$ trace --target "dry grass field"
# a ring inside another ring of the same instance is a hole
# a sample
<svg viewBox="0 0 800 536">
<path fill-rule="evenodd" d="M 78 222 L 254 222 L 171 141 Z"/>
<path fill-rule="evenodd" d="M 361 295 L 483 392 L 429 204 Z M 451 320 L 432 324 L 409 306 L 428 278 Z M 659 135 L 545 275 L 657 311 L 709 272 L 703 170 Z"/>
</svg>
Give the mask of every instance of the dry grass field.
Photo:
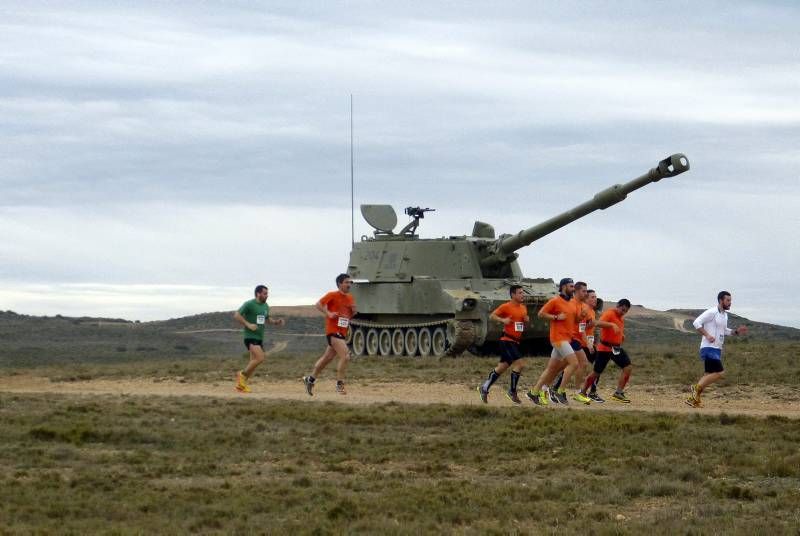
<svg viewBox="0 0 800 536">
<path fill-rule="evenodd" d="M 800 343 L 792 337 L 736 340 L 725 349 L 729 380 L 708 392 L 703 410 L 691 410 L 681 402 L 686 386 L 701 373 L 694 335 L 647 333 L 627 346 L 636 366 L 629 392 L 633 405 L 556 408 L 512 407 L 495 387 L 489 405 L 481 405 L 473 389 L 495 363 L 495 358 L 361 358 L 350 364 L 351 392 L 346 398 L 333 395 L 328 372 L 313 399 L 306 396 L 298 379 L 315 361 L 321 341 L 298 347 L 279 339 L 247 397 L 232 391 L 232 374 L 246 362 L 236 333 L 188 343 L 189 350 L 169 348 L 182 343 L 175 326 L 143 326 L 140 339 L 128 334 L 108 344 L 106 327 L 60 319 L 53 324 L 83 332 L 54 331 L 52 353 L 25 346 L 27 339 L 0 342 L 0 534 L 56 533 L 75 534 L 215 533 L 330 534 L 355 533 L 416 534 L 797 534 L 800 523 L 800 366 Z M 532 358 L 522 386 L 532 382 L 545 360 Z M 611 365 L 602 385 L 610 389 L 617 373 Z M 197 322 L 179 320 L 181 330 L 197 329 Z M 96 352 L 93 360 L 80 352 Z"/>
<path fill-rule="evenodd" d="M 632 412 L 540 411 L 507 408 L 386 403 L 365 405 L 203 397 L 77 396 L 0 393 L 0 532 L 5 534 L 34 532 L 139 534 L 175 532 L 309 534 L 368 533 L 412 534 L 559 533 L 606 534 L 795 534 L 800 523 L 800 453 L 800 421 L 779 416 L 755 418 L 724 414 L 711 416 Z"/>
</svg>

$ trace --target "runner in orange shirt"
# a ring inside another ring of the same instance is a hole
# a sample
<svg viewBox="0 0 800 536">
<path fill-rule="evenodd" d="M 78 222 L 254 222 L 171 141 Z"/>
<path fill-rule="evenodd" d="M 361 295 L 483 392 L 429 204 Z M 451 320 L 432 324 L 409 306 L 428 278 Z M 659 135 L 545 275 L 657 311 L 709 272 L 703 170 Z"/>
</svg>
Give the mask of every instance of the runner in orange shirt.
<svg viewBox="0 0 800 536">
<path fill-rule="evenodd" d="M 526 394 L 527 398 L 537 405 L 547 405 L 549 401 L 547 395 L 542 387 L 550 382 L 563 367 L 564 373 L 562 385 L 557 394 L 560 403 L 567 404 L 567 399 L 563 384 L 567 383 L 577 367 L 578 359 L 570 345 L 576 316 L 574 304 L 570 302 L 576 286 L 571 278 L 563 278 L 559 284 L 559 295 L 548 301 L 538 312 L 539 318 L 550 320 L 550 341 L 553 348 L 549 362 L 534 386 Z"/>
<path fill-rule="evenodd" d="M 497 308 L 490 314 L 490 319 L 503 324 L 503 334 L 499 343 L 500 361 L 496 367 L 491 371 L 486 381 L 477 388 L 481 401 L 487 404 L 489 390 L 494 382 L 510 367 L 511 375 L 510 387 L 506 394 L 507 398 L 517 405 L 522 404 L 517 394 L 518 381 L 526 362 L 521 358 L 520 343 L 524 329 L 528 326 L 530 321 L 524 301 L 524 292 L 521 285 L 511 285 L 509 289 L 510 300 Z"/>
<path fill-rule="evenodd" d="M 308 395 L 312 396 L 316 378 L 338 354 L 339 360 L 336 373 L 336 392 L 343 395 L 347 394 L 344 383 L 346 367 L 351 357 L 345 341 L 350 319 L 356 314 L 356 307 L 354 299 L 350 292 L 352 285 L 352 280 L 348 274 L 339 274 L 336 279 L 338 290 L 327 293 L 314 305 L 326 318 L 326 338 L 328 346 L 316 363 L 311 374 L 302 378 Z"/>
<path fill-rule="evenodd" d="M 598 308 L 598 299 L 594 290 L 591 289 L 587 291 L 588 294 L 586 303 L 589 307 L 590 311 L 590 316 L 587 320 L 586 338 L 588 345 L 585 350 L 589 363 L 593 365 L 597 354 L 595 342 L 595 334 L 597 327 L 604 327 L 613 328 L 611 323 L 596 319 L 596 311 Z M 586 394 L 593 402 L 603 403 L 606 401 L 597 394 L 597 379 L 596 377 L 591 386 Z"/>
<path fill-rule="evenodd" d="M 588 349 L 587 331 L 590 325 L 593 330 L 594 312 L 587 303 L 589 293 L 586 282 L 579 281 L 575 283 L 575 292 L 570 302 L 575 306 L 575 322 L 570 344 L 578 360 L 578 366 L 573 376 L 577 389 L 572 399 L 588 405 L 592 400 L 579 391 L 588 371 L 589 362 L 588 355 L 594 351 Z M 563 370 L 558 375 L 549 394 L 550 400 L 554 403 L 561 403 L 558 393 L 560 391 L 563 379 Z"/>
<path fill-rule="evenodd" d="M 600 342 L 597 346 L 597 353 L 594 363 L 594 369 L 584 383 L 582 391 L 585 394 L 592 384 L 596 382 L 605 369 L 611 359 L 622 370 L 615 393 L 612 396 L 612 400 L 623 403 L 632 402 L 626 396 L 624 390 L 630 378 L 632 366 L 629 356 L 622 347 L 624 340 L 624 316 L 630 309 L 631 305 L 629 300 L 623 298 L 617 302 L 616 307 L 605 311 L 601 316 L 597 324 L 604 323 L 600 335 Z M 610 322 L 610 327 L 604 324 Z"/>
</svg>

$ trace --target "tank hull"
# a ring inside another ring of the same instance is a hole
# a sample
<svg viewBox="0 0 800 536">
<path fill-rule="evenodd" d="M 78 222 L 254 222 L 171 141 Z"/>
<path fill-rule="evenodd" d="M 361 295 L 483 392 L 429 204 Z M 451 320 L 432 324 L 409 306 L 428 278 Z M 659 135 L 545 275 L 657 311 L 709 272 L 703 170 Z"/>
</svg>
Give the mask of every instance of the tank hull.
<svg viewBox="0 0 800 536">
<path fill-rule="evenodd" d="M 352 291 L 360 312 L 351 322 L 349 339 L 354 355 L 456 355 L 466 350 L 476 354 L 495 353 L 497 344 L 502 334 L 502 325 L 489 320 L 490 313 L 509 299 L 508 289 L 511 281 L 504 279 L 440 279 L 417 277 L 407 282 L 390 282 L 376 283 L 355 281 Z M 532 322 L 523 334 L 522 347 L 525 354 L 540 353 L 547 347 L 549 325 L 537 317 L 538 311 L 545 302 L 556 295 L 556 287 L 552 279 L 523 279 L 513 282 L 522 285 L 525 293 L 525 303 Z"/>
</svg>

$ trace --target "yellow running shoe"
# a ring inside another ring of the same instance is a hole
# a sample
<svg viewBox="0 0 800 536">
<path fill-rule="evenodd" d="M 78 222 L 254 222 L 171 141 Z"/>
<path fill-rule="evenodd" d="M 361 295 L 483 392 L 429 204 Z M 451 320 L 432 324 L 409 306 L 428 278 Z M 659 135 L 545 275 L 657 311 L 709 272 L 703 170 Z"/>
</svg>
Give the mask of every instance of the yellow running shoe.
<svg viewBox="0 0 800 536">
<path fill-rule="evenodd" d="M 235 388 L 238 391 L 244 393 L 249 393 L 252 391 L 247 384 L 247 377 L 240 370 L 237 374 L 237 382 Z"/>
<path fill-rule="evenodd" d="M 699 406 L 701 403 L 701 398 L 699 390 L 699 386 L 696 384 L 692 384 L 691 387 L 691 394 L 694 399 L 697 403 Z"/>
<path fill-rule="evenodd" d="M 539 393 L 539 397 L 540 405 L 548 405 L 549 403 L 549 399 L 548 395 L 544 390 L 540 390 Z"/>
<path fill-rule="evenodd" d="M 573 395 L 573 400 L 580 402 L 584 404 L 588 405 L 591 403 L 591 399 L 582 393 L 578 392 Z"/>
</svg>

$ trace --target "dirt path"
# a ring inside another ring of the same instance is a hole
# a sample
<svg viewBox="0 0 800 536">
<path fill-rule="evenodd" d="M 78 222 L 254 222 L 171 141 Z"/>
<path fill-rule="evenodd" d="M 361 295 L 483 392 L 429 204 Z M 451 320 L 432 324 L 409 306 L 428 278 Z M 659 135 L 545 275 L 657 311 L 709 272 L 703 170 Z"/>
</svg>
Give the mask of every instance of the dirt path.
<svg viewBox="0 0 800 536">
<path fill-rule="evenodd" d="M 265 351 L 265 357 L 282 351 L 286 349 L 289 343 L 285 341 L 280 342 L 276 342 L 269 350 Z"/>
<path fill-rule="evenodd" d="M 333 381 L 320 380 L 313 398 L 306 395 L 301 381 L 274 381 L 264 378 L 252 382 L 253 393 L 243 395 L 233 390 L 233 382 L 194 383 L 175 380 L 146 379 L 110 380 L 101 379 L 73 382 L 52 382 L 47 378 L 20 376 L 0 377 L 0 393 L 53 393 L 85 396 L 108 395 L 157 396 L 196 396 L 226 398 L 250 398 L 268 400 L 294 400 L 305 403 L 334 402 L 352 404 L 371 404 L 391 402 L 415 404 L 482 405 L 474 389 L 463 385 L 408 383 L 353 383 L 348 385 L 349 394 L 345 396 L 334 394 Z M 710 392 L 705 400 L 705 408 L 693 409 L 684 404 L 685 394 L 670 386 L 638 386 L 627 393 L 634 403 L 625 405 L 609 401 L 601 405 L 582 406 L 572 400 L 569 409 L 581 411 L 596 411 L 600 410 L 716 414 L 721 413 L 756 416 L 779 415 L 791 418 L 800 418 L 800 403 L 796 402 L 798 392 L 789 388 L 773 388 L 770 396 L 759 394 L 762 390 L 720 393 Z M 489 405 L 494 407 L 511 406 L 501 389 L 492 389 Z M 536 408 L 526 400 L 519 411 L 563 411 L 569 408 L 561 406 Z"/>
</svg>

